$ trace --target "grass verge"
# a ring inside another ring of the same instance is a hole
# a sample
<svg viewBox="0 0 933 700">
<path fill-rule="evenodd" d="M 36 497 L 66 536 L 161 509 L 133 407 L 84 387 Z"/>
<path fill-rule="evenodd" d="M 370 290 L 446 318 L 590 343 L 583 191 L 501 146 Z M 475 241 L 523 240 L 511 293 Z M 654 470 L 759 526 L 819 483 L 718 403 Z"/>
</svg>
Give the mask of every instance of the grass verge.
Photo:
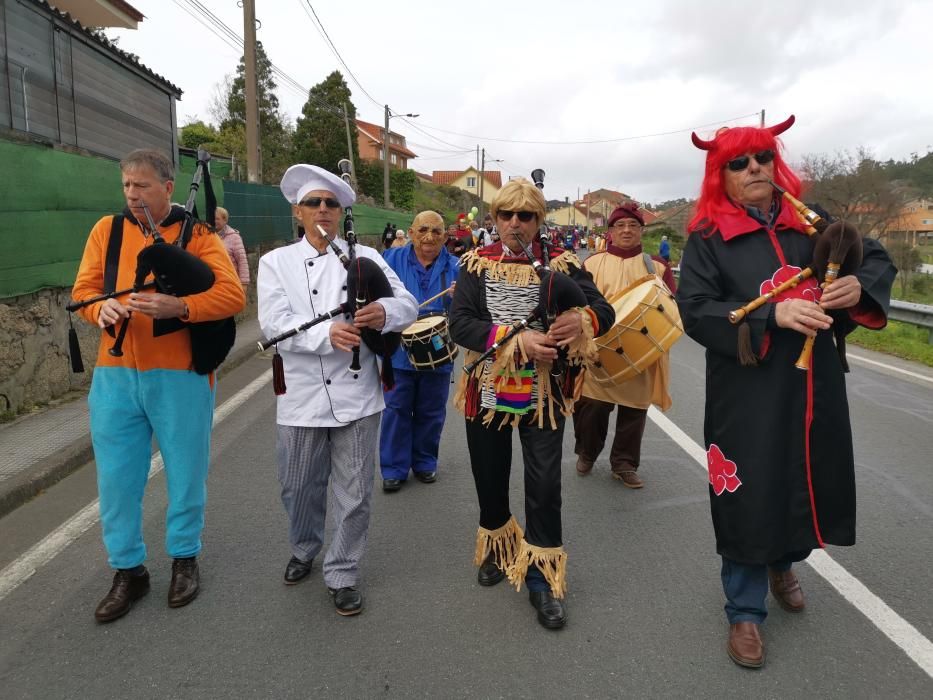
<svg viewBox="0 0 933 700">
<path fill-rule="evenodd" d="M 880 331 L 874 331 L 859 327 L 847 336 L 847 341 L 852 344 L 921 363 L 933 368 L 933 344 L 928 343 L 929 329 L 895 321 L 889 321 L 887 327 Z"/>
</svg>

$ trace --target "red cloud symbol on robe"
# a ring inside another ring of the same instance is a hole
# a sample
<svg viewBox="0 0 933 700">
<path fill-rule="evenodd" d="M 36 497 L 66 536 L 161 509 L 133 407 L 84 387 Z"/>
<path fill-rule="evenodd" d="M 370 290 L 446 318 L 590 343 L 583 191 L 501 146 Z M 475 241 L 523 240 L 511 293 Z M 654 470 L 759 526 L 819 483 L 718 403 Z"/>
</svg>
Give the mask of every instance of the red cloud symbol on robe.
<svg viewBox="0 0 933 700">
<path fill-rule="evenodd" d="M 716 444 L 711 444 L 707 452 L 707 457 L 709 477 L 709 481 L 716 495 L 721 495 L 725 491 L 733 493 L 743 484 L 737 476 L 737 467 L 736 463 L 725 458 L 720 448 Z"/>
<path fill-rule="evenodd" d="M 820 299 L 822 291 L 816 281 L 811 277 L 792 288 L 784 291 L 771 299 L 771 303 L 775 303 L 789 299 L 802 299 L 815 302 Z M 795 266 L 785 265 L 778 269 L 769 280 L 762 282 L 760 286 L 760 294 L 763 295 L 768 293 L 784 282 L 794 277 L 800 272 L 801 268 Z"/>
</svg>

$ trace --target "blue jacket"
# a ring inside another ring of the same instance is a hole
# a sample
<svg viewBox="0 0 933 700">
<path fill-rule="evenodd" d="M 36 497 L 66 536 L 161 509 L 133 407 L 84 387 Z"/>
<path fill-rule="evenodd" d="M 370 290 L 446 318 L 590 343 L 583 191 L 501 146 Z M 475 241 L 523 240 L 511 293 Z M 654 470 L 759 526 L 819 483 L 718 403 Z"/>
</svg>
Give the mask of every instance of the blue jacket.
<svg viewBox="0 0 933 700">
<path fill-rule="evenodd" d="M 384 252 L 385 261 L 396 273 L 406 288 L 415 298 L 419 304 L 450 286 L 457 278 L 459 273 L 458 258 L 442 247 L 439 255 L 431 266 L 425 269 L 417 259 L 411 244 L 398 248 L 392 248 Z M 419 309 L 419 317 L 441 314 L 446 314 L 450 305 L 451 296 L 447 295 Z M 400 347 L 392 356 L 393 369 L 415 371 L 405 352 L 404 347 Z M 452 363 L 433 371 L 449 373 L 452 369 Z"/>
</svg>

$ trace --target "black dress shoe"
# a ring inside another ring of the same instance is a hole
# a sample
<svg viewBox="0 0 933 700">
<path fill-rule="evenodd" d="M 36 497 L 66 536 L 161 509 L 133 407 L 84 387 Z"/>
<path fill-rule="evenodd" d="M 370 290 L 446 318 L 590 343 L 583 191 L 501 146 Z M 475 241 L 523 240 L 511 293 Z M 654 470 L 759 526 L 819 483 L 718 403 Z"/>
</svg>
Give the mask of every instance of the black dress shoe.
<svg viewBox="0 0 933 700">
<path fill-rule="evenodd" d="M 182 607 L 193 601 L 199 593 L 199 570 L 196 557 L 180 559 L 174 559 L 172 567 L 172 575 L 168 595 L 168 605 L 172 608 Z"/>
<path fill-rule="evenodd" d="M 433 483 L 437 480 L 437 475 L 436 471 L 430 471 L 428 472 L 414 472 L 414 477 L 419 481 L 426 484 Z"/>
<path fill-rule="evenodd" d="M 286 567 L 284 575 L 284 583 L 287 585 L 294 585 L 298 583 L 309 575 L 311 571 L 313 559 L 306 562 L 292 555 Z"/>
<path fill-rule="evenodd" d="M 147 594 L 150 589 L 150 579 L 148 571 L 144 567 L 141 573 L 134 575 L 127 570 L 116 570 L 111 589 L 98 605 L 95 611 L 95 618 L 98 622 L 105 623 L 118 619 L 129 612 L 134 602 Z"/>
<path fill-rule="evenodd" d="M 477 582 L 482 586 L 493 586 L 502 581 L 505 577 L 505 571 L 500 568 L 496 562 L 494 554 L 490 553 L 478 569 L 477 578 Z"/>
<path fill-rule="evenodd" d="M 566 624 L 566 610 L 564 606 L 563 601 L 554 597 L 550 590 L 544 591 L 529 591 L 529 598 L 532 605 L 536 608 L 538 621 L 544 627 L 550 629 L 560 629 Z"/>
<path fill-rule="evenodd" d="M 328 588 L 329 593 L 333 596 L 337 614 L 344 616 L 350 616 L 358 614 L 362 611 L 362 596 L 359 590 L 355 587 L 342 587 L 344 588 L 334 589 Z"/>
<path fill-rule="evenodd" d="M 383 479 L 383 491 L 388 493 L 389 492 L 396 492 L 400 490 L 404 481 L 399 479 Z"/>
</svg>

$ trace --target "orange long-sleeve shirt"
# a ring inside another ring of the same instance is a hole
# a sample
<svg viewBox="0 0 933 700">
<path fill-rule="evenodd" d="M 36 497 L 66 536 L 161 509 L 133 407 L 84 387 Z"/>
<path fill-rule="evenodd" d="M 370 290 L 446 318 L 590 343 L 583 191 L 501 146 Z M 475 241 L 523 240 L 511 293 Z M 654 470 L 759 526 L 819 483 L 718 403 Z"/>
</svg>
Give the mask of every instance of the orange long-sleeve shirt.
<svg viewBox="0 0 933 700">
<path fill-rule="evenodd" d="M 187 328 L 158 337 L 153 337 L 153 319 L 141 313 L 133 313 L 130 319 L 121 357 L 113 357 L 107 352 L 114 342 L 109 335 L 102 335 L 96 366 L 129 367 L 142 371 L 154 369 L 189 370 L 192 366 L 190 333 Z M 207 291 L 182 297 L 188 307 L 190 322 L 219 320 L 236 314 L 245 307 L 244 291 L 221 239 L 202 225 L 197 225 L 186 250 L 205 262 L 214 273 L 215 282 Z M 98 221 L 90 233 L 72 292 L 73 298 L 77 301 L 103 294 L 106 254 L 113 216 L 106 216 Z M 146 238 L 141 229 L 129 219 L 125 219 L 116 286 L 117 290 L 132 288 L 135 279 L 138 253 L 144 248 L 153 245 L 152 237 Z M 103 301 L 81 308 L 78 312 L 88 322 L 96 325 Z M 167 243 L 172 243 L 181 235 L 182 221 L 160 228 L 160 232 Z M 122 297 L 118 300 L 125 304 L 128 297 Z"/>
</svg>

